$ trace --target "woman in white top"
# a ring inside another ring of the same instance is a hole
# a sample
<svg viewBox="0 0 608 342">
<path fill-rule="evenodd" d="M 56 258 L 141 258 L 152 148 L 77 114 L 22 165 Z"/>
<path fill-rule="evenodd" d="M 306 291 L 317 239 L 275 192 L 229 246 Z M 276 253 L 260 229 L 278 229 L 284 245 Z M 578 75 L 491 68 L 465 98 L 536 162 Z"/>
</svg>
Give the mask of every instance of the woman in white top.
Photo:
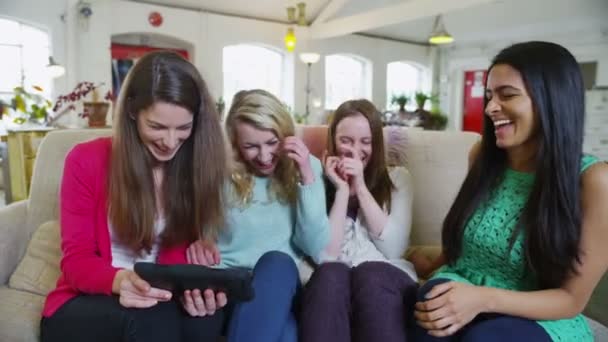
<svg viewBox="0 0 608 342">
<path fill-rule="evenodd" d="M 412 197 L 411 176 L 404 167 L 398 167 L 390 170 L 386 167 L 382 124 L 378 110 L 368 100 L 352 100 L 344 103 L 335 111 L 328 133 L 328 154 L 324 159 L 325 174 L 329 181 L 328 198 L 331 239 L 325 251 L 324 261 L 313 274 L 304 291 L 301 314 L 301 337 L 303 341 L 352 341 L 369 341 L 406 341 L 406 323 L 411 318 L 405 316 L 412 311 L 417 285 L 417 277 L 411 264 L 401 258 L 408 246 L 411 221 Z"/>
</svg>

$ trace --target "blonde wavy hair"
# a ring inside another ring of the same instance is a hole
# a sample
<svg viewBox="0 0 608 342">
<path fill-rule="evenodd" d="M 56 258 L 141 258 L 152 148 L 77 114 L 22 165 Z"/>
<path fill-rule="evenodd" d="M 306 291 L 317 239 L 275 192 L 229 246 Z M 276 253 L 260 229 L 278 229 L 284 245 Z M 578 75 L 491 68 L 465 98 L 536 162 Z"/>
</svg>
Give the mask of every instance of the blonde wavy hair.
<svg viewBox="0 0 608 342">
<path fill-rule="evenodd" d="M 273 132 L 282 144 L 284 138 L 295 135 L 295 128 L 293 120 L 285 105 L 271 93 L 261 89 L 254 89 L 239 92 L 235 95 L 226 119 L 226 131 L 232 147 L 233 159 L 231 174 L 231 181 L 234 187 L 237 205 L 245 208 L 251 204 L 254 181 L 253 175 L 239 152 L 238 138 L 236 127 L 239 122 L 247 123 L 258 129 Z M 281 154 L 269 184 L 269 199 L 276 199 L 282 203 L 295 204 L 299 177 L 295 162 L 285 154 Z"/>
</svg>

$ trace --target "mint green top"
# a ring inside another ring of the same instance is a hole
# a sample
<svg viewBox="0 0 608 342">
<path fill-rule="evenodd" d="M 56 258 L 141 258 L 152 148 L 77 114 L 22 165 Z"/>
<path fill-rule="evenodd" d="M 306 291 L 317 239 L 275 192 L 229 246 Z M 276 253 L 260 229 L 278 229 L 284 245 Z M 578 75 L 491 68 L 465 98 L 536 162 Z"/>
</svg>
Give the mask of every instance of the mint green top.
<svg viewBox="0 0 608 342">
<path fill-rule="evenodd" d="M 326 209 L 325 193 L 321 162 L 311 155 L 310 159 L 315 178 L 313 184 L 299 185 L 296 206 L 280 202 L 270 195 L 269 188 L 270 179 L 266 177 L 254 177 L 254 181 L 251 204 L 243 207 L 235 202 L 231 185 L 226 188 L 228 203 L 225 226 L 221 229 L 217 245 L 221 255 L 221 261 L 218 268 L 241 267 L 252 269 L 260 257 L 265 253 L 271 251 L 279 251 L 289 254 L 298 263 L 302 255 L 308 255 L 316 260 L 329 241 L 329 225 Z"/>
<path fill-rule="evenodd" d="M 509 246 L 510 238 L 532 189 L 535 177 L 533 173 L 525 173 L 507 169 L 502 182 L 493 192 L 490 199 L 480 205 L 467 224 L 464 231 L 462 251 L 461 255 L 453 266 L 445 265 L 434 274 L 432 278 L 445 278 L 478 286 L 485 286 L 518 291 L 530 291 L 539 290 L 535 280 L 525 266 L 525 258 L 523 248 L 524 233 L 519 233 L 511 250 Z M 537 321 L 554 341 L 562 341 L 593 342 L 593 335 L 584 317 L 580 314 L 572 318 L 557 320 Z M 581 172 L 599 160 L 594 156 L 584 155 L 582 162 Z"/>
</svg>

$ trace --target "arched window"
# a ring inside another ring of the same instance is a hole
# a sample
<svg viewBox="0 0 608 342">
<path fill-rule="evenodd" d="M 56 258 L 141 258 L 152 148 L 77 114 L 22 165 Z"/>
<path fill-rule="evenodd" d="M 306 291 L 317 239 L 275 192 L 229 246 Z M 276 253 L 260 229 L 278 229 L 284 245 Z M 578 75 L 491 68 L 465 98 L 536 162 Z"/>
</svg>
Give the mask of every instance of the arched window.
<svg viewBox="0 0 608 342">
<path fill-rule="evenodd" d="M 270 92 L 288 104 L 291 104 L 292 100 L 287 91 L 285 86 L 284 57 L 282 53 L 276 50 L 256 45 L 243 44 L 228 46 L 223 48 L 223 96 L 228 109 L 233 97 L 238 91 L 259 88 L 266 90 Z"/>
<path fill-rule="evenodd" d="M 329 55 L 325 57 L 325 82 L 326 86 L 325 101 L 325 109 L 335 109 L 344 101 L 353 99 L 362 98 L 371 99 L 371 84 L 372 80 L 371 63 L 360 57 L 342 54 Z"/>
<path fill-rule="evenodd" d="M 411 62 L 397 61 L 387 64 L 387 108 L 391 107 L 391 99 L 393 95 L 399 95 L 404 94 L 410 97 L 410 101 L 406 104 L 406 109 L 411 110 L 417 109 L 414 98 L 415 92 L 424 92 L 429 94 L 431 89 L 430 80 L 430 73 L 427 68 Z M 429 106 L 430 102 L 427 102 L 427 106 Z"/>
<path fill-rule="evenodd" d="M 13 88 L 20 86 L 25 87 L 27 91 L 32 91 L 32 86 L 37 86 L 43 89 L 42 93 L 46 98 L 50 98 L 52 81 L 46 69 L 50 52 L 49 36 L 47 32 L 31 26 L 23 24 L 17 21 L 0 18 L 0 54 L 2 61 L 0 64 L 0 98 L 8 102 L 13 95 Z"/>
</svg>

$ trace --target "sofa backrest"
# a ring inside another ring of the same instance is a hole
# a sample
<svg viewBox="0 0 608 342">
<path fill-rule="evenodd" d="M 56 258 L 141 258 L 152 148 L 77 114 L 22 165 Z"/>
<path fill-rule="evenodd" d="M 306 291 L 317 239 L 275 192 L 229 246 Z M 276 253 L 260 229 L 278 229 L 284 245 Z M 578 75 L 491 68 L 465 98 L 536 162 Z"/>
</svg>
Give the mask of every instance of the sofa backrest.
<svg viewBox="0 0 608 342">
<path fill-rule="evenodd" d="M 39 146 L 32 176 L 28 207 L 28 215 L 26 224 L 30 234 L 43 223 L 52 220 L 57 220 L 59 212 L 58 203 L 58 195 L 59 187 L 63 171 L 65 157 L 72 147 L 79 143 L 99 137 L 111 135 L 111 129 L 67 129 L 65 130 L 58 130 L 49 132 Z"/>
<path fill-rule="evenodd" d="M 423 244 L 439 244 L 441 224 L 466 174 L 468 150 L 479 138 L 478 134 L 466 132 L 441 132 L 402 128 L 385 128 L 388 151 L 394 155 L 388 159 L 392 164 L 404 164 L 412 174 L 414 182 L 414 207 L 411 243 L 416 245 Z M 33 175 L 28 210 L 27 225 L 30 233 L 44 222 L 58 219 L 58 193 L 65 157 L 69 151 L 75 144 L 102 136 L 111 135 L 111 129 L 71 129 L 50 132 L 42 142 L 39 148 Z M 327 132 L 327 126 L 299 126 L 296 133 L 301 137 L 315 156 L 321 157 L 325 147 Z"/>
</svg>

